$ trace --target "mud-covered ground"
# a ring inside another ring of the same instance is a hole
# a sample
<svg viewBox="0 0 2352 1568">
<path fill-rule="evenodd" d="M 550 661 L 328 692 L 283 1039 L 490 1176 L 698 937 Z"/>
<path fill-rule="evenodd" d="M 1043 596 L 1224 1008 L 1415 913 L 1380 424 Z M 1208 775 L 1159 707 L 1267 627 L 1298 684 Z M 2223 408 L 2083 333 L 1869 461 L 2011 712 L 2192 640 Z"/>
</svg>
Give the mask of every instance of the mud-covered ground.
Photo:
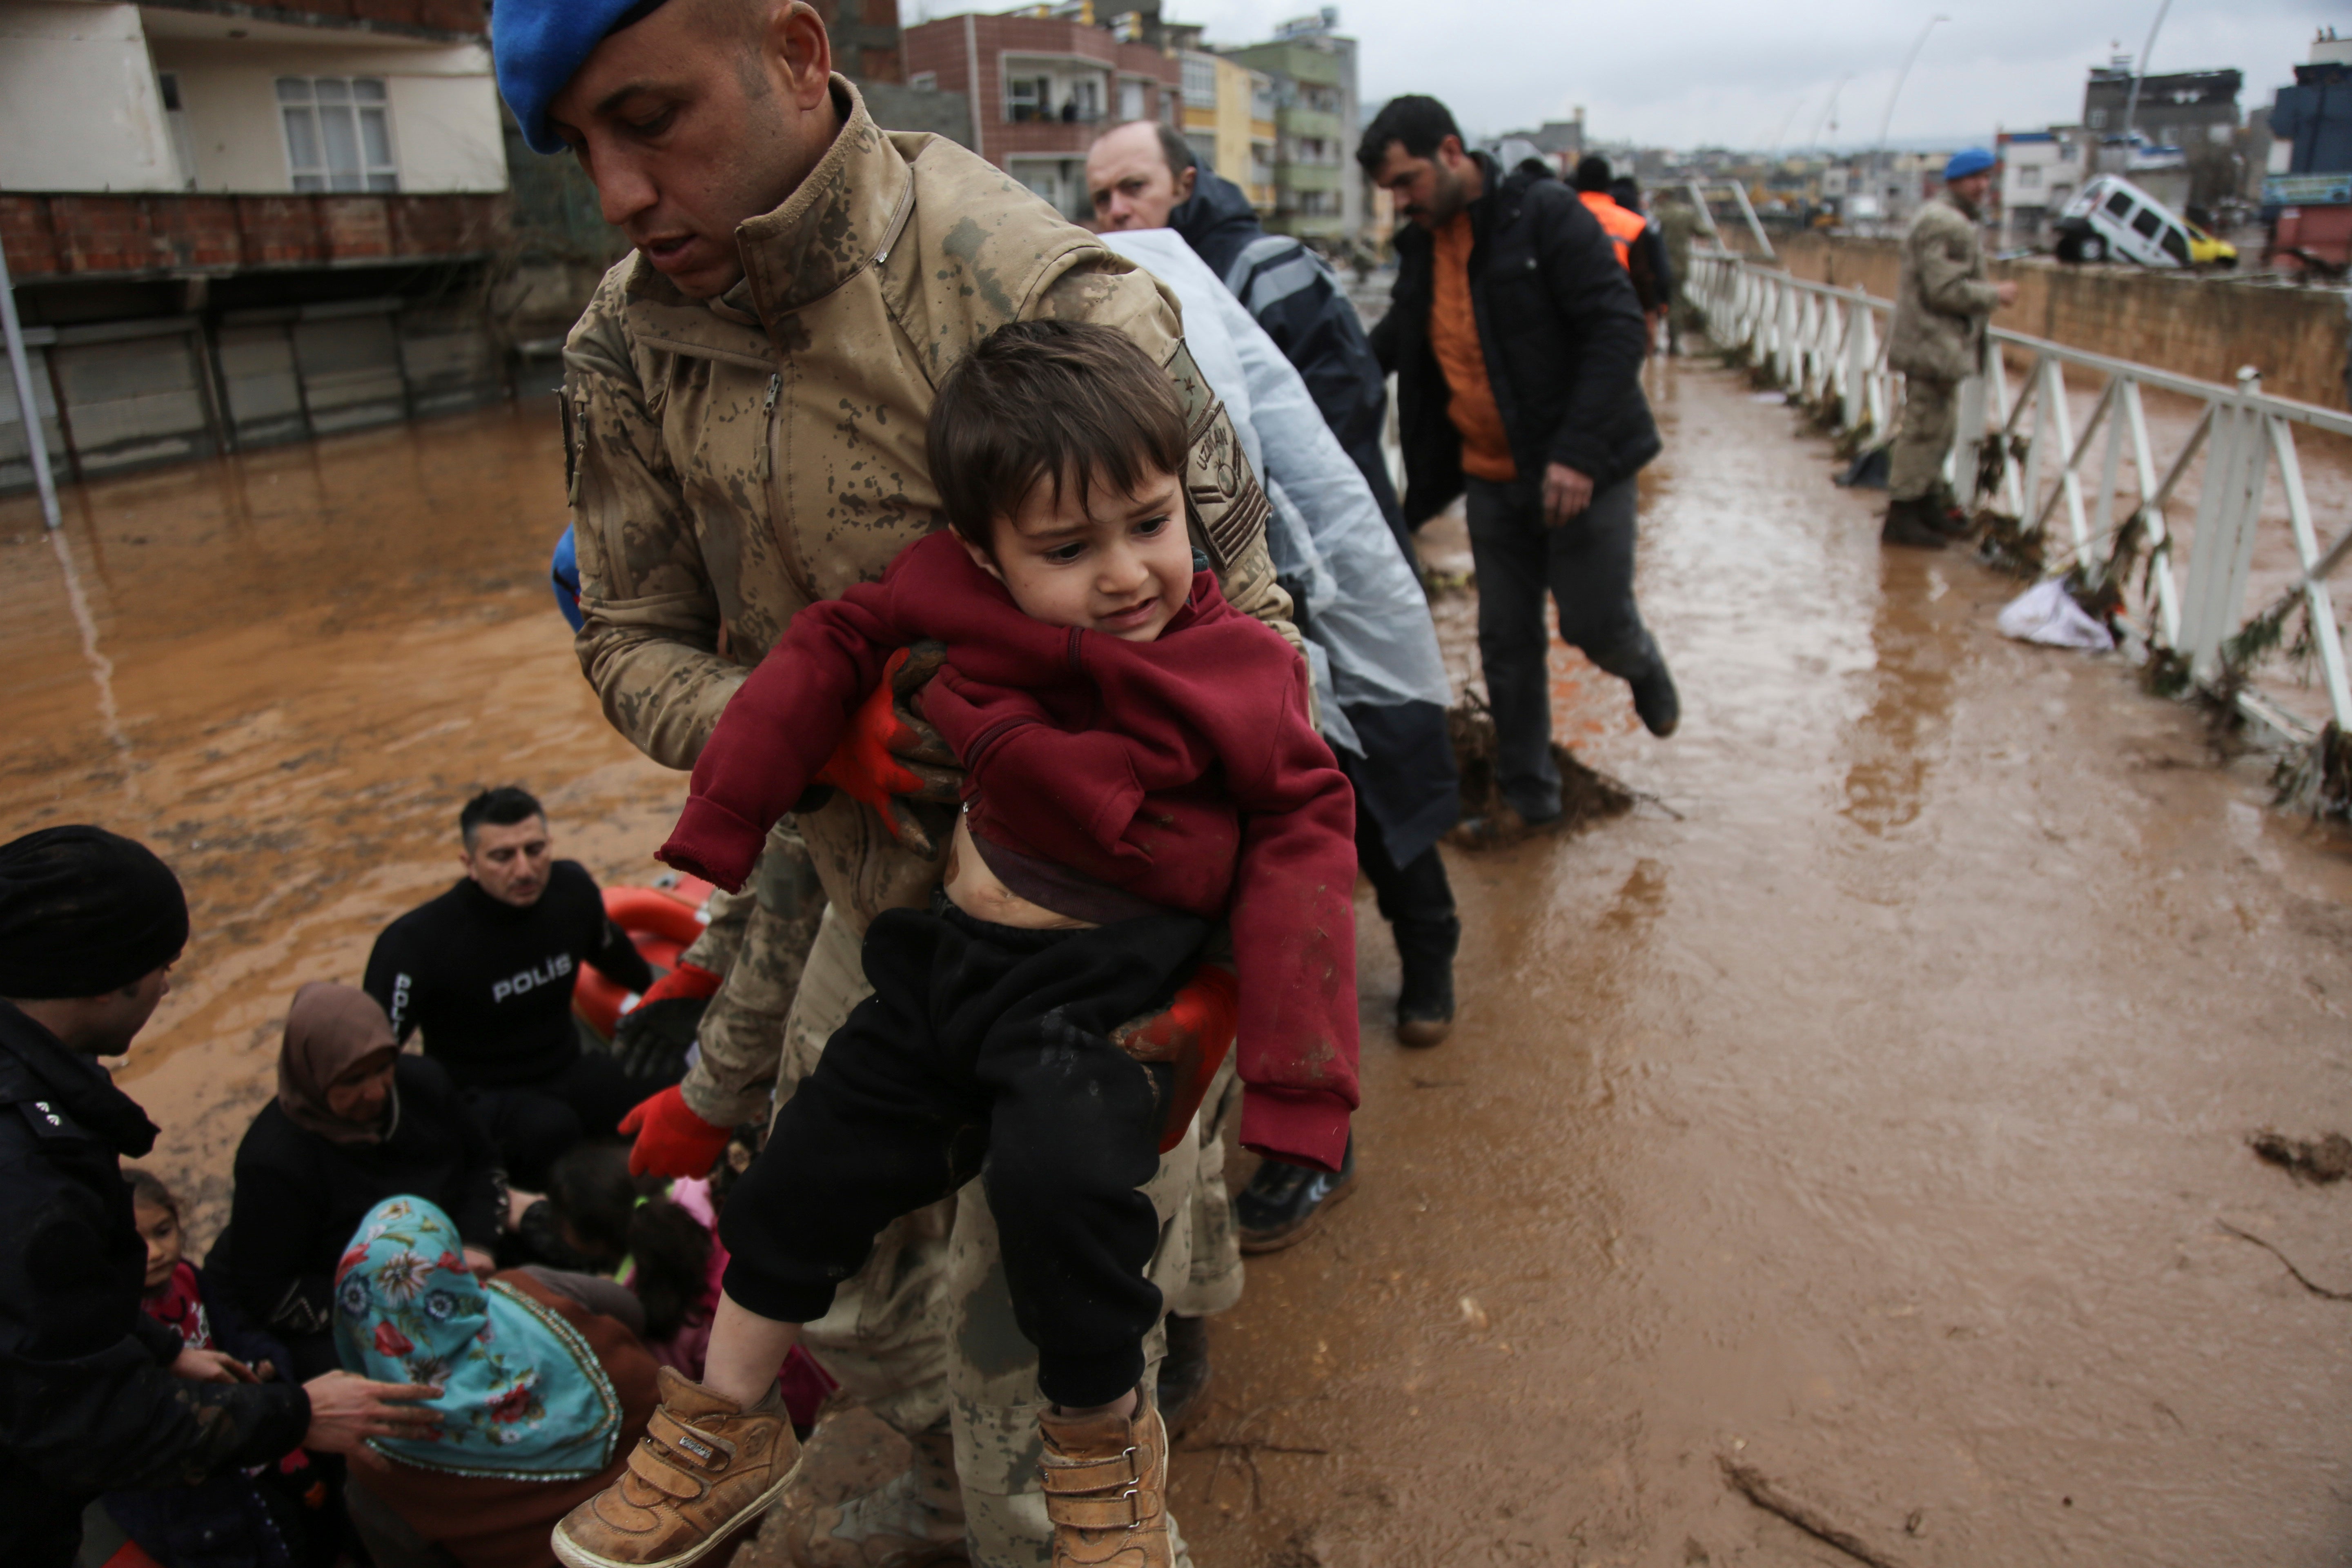
<svg viewBox="0 0 2352 1568">
<path fill-rule="evenodd" d="M 2215 765 L 2192 711 L 2143 697 L 2120 664 L 2004 642 L 1990 623 L 2014 585 L 1957 557 L 1881 553 L 1870 499 L 1833 489 L 1829 450 L 1727 374 L 1682 363 L 1654 373 L 1669 449 L 1647 480 L 1642 595 L 1684 688 L 1683 733 L 1662 744 L 1638 731 L 1621 687 L 1559 653 L 1562 735 L 1649 799 L 1576 837 L 1451 858 L 1466 922 L 1461 1027 L 1435 1052 L 1405 1052 L 1387 1034 L 1395 959 L 1366 900 L 1360 1187 L 1312 1240 L 1253 1265 L 1244 1304 L 1216 1323 L 1213 1404 L 1177 1456 L 1175 1505 L 1202 1568 L 1853 1563 L 1727 1487 L 1727 1461 L 1887 1563 L 2334 1564 L 2352 1552 L 2352 1306 L 2315 1294 L 2238 1230 L 2271 1243 L 2323 1288 L 2352 1291 L 2352 1189 L 2299 1184 L 2248 1151 L 2250 1132 L 2352 1131 L 2352 871 L 2337 837 L 2271 811 L 2258 764 Z M 456 805 L 478 783 L 523 781 L 550 800 L 562 846 L 607 879 L 643 879 L 681 782 L 635 757 L 600 721 L 543 584 L 562 502 L 554 413 L 542 402 L 77 491 L 61 556 L 26 499 L 0 501 L 1 711 L 16 741 L 0 774 L 0 828 L 93 817 L 158 841 L 190 880 L 198 933 L 166 1007 L 122 1076 L 166 1130 L 153 1163 L 218 1200 L 236 1139 L 264 1096 L 285 999 L 302 979 L 356 976 L 380 923 L 453 877 Z M 1468 591 L 1438 604 L 1461 673 L 1475 668 Z M 1425 535 L 1433 566 L 1466 566 L 1456 521 Z"/>
</svg>

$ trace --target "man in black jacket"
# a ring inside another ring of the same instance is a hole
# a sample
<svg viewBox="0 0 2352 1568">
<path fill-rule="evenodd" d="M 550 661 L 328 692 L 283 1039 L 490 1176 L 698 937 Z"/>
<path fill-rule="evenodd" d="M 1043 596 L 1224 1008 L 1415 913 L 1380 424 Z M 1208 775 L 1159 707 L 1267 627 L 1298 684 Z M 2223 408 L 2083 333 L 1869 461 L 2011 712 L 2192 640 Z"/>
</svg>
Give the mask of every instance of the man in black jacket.
<svg viewBox="0 0 2352 1568">
<path fill-rule="evenodd" d="M 1106 230 L 1174 228 L 1244 306 L 1299 373 L 1323 417 L 1367 482 L 1409 563 L 1417 559 L 1380 445 L 1388 405 L 1384 374 L 1370 350 L 1359 316 L 1328 266 L 1295 237 L 1266 233 L 1242 189 L 1203 167 L 1184 138 L 1162 122 L 1133 121 L 1104 133 L 1088 152 L 1087 181 L 1098 228 Z"/>
<path fill-rule="evenodd" d="M 551 832 L 541 803 L 522 790 L 509 785 L 475 795 L 460 811 L 461 860 L 467 874 L 445 893 L 397 918 L 376 940 L 362 984 L 384 1009 L 400 1041 L 422 1028 L 424 1052 L 445 1068 L 497 1146 L 514 1182 L 530 1191 L 542 1191 L 549 1164 L 585 1137 L 613 1137 L 619 1120 L 642 1099 L 683 1077 L 683 1056 L 633 1077 L 609 1053 L 583 1053 L 570 1005 L 583 962 L 640 994 L 654 982 L 652 968 L 604 911 L 601 890 L 579 862 L 553 859 Z"/>
<path fill-rule="evenodd" d="M 189 929 L 185 900 L 173 873 L 143 846 L 91 826 L 45 828 L 0 847 L 0 1561 L 15 1568 L 68 1568 L 79 1552 L 83 1509 L 102 1491 L 174 1485 L 275 1460 L 296 1447 L 356 1456 L 367 1436 L 428 1434 L 438 1417 L 404 1403 L 436 1395 L 429 1386 L 383 1384 L 336 1371 L 299 1386 L 255 1381 L 255 1373 L 221 1352 L 184 1349 L 177 1333 L 141 1309 L 147 1257 L 119 1159 L 147 1154 L 159 1131 L 111 1081 L 97 1058 L 124 1054 L 162 999 Z"/>
<path fill-rule="evenodd" d="M 1640 616 L 1633 591 L 1637 471 L 1660 451 L 1660 438 L 1638 381 L 1648 334 L 1633 289 L 1607 234 L 1570 188 L 1545 174 L 1524 168 L 1505 178 L 1492 158 L 1465 152 L 1451 113 L 1433 98 L 1393 99 L 1365 132 L 1357 158 L 1414 226 L 1400 231 L 1392 306 L 1370 338 L 1383 367 L 1397 373 L 1400 426 L 1406 470 L 1405 521 L 1417 526 L 1465 493 L 1478 587 L 1481 659 L 1498 731 L 1500 787 L 1510 812 L 1534 826 L 1559 817 L 1559 776 L 1551 757 L 1544 595 L 1557 600 L 1562 637 L 1631 686 L 1637 712 L 1654 735 L 1671 735 L 1679 721 L 1678 696 L 1664 659 Z"/>
</svg>

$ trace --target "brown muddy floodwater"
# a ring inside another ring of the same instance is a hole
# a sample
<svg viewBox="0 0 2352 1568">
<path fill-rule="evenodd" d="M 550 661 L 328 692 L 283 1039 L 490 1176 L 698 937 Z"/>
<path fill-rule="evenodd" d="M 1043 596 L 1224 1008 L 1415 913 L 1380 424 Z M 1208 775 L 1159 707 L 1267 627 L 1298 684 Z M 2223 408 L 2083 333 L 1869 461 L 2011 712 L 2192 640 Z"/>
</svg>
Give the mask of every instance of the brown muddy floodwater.
<svg viewBox="0 0 2352 1568">
<path fill-rule="evenodd" d="M 2259 765 L 2213 763 L 2189 710 L 2143 697 L 2120 664 L 2002 641 L 1991 618 L 2016 586 L 1958 558 L 1880 552 L 1872 498 L 1834 490 L 1831 453 L 1723 372 L 1662 366 L 1655 387 L 1669 447 L 1648 484 L 1642 594 L 1685 691 L 1683 732 L 1662 744 L 1638 731 L 1621 687 L 1560 654 L 1562 725 L 1584 756 L 1654 798 L 1575 838 L 1451 858 L 1466 923 L 1461 1027 L 1441 1049 L 1408 1054 L 1389 1037 L 1394 953 L 1365 903 L 1361 1190 L 1298 1248 L 1253 1262 L 1244 1302 L 1215 1324 L 1213 1404 L 1177 1455 L 1175 1506 L 1201 1568 L 1413 1568 L 1502 1563 L 1852 1563 L 1726 1487 L 1722 1463 L 1744 1465 L 1889 1564 L 2315 1564 L 2352 1555 L 2352 1306 L 2312 1293 L 2223 1222 L 2273 1243 L 2322 1287 L 2352 1291 L 2352 1187 L 2298 1186 L 2247 1152 L 2250 1131 L 2352 1130 L 2352 868 L 2337 838 L 2268 810 Z M 156 839 L 191 881 L 199 935 L 125 1082 L 168 1129 L 156 1163 L 219 1194 L 232 1142 L 262 1094 L 283 1001 L 300 979 L 356 975 L 375 927 L 449 877 L 453 814 L 474 784 L 517 778 L 546 794 L 566 845 L 603 876 L 640 876 L 680 788 L 608 734 L 579 679 L 541 580 L 561 507 L 553 413 L 541 405 L 98 487 L 76 497 L 67 552 L 88 604 L 88 642 L 28 501 L 0 506 L 11 731 L 5 827 L 90 816 Z M 1468 596 L 1438 606 L 1466 673 Z M 1427 535 L 1435 564 L 1464 564 L 1458 521 Z"/>
<path fill-rule="evenodd" d="M 194 1229 L 206 1241 L 220 1221 L 235 1142 L 273 1087 L 277 1040 L 293 988 L 313 978 L 357 983 L 377 930 L 458 876 L 455 814 L 484 784 L 523 783 L 550 805 L 560 852 L 583 859 L 599 877 L 645 880 L 684 780 L 646 761 L 604 723 L 548 588 L 548 556 L 565 522 L 561 437 L 551 398 L 96 484 L 67 492 L 63 536 L 46 538 L 32 498 L 0 500 L 0 713 L 15 741 L 0 775 L 0 833 L 89 819 L 148 840 L 174 865 L 190 891 L 194 933 L 169 997 L 120 1078 L 164 1129 L 152 1162 L 199 1198 Z"/>
</svg>

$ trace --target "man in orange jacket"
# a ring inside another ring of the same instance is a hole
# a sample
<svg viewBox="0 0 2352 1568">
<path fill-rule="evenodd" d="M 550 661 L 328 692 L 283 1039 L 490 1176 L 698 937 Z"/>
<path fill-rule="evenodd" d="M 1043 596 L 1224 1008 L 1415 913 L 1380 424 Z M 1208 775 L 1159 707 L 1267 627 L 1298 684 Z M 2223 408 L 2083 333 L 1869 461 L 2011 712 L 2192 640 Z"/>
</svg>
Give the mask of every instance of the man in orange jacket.
<svg viewBox="0 0 2352 1568">
<path fill-rule="evenodd" d="M 1659 260 L 1659 237 L 1641 214 L 1620 204 L 1612 195 L 1612 169 L 1606 158 L 1589 154 L 1580 161 L 1574 181 L 1580 198 L 1611 237 L 1618 260 L 1631 275 L 1643 316 L 1650 328 L 1650 342 L 1654 343 L 1657 327 L 1669 301 L 1669 293 Z"/>
</svg>

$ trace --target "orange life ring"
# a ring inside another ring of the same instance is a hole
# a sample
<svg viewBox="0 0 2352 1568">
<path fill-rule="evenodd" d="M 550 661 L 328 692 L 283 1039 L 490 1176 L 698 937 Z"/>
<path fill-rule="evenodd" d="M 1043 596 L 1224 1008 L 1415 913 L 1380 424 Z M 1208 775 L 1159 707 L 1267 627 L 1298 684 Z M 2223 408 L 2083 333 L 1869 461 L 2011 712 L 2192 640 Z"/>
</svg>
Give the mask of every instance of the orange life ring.
<svg viewBox="0 0 2352 1568">
<path fill-rule="evenodd" d="M 635 946 L 659 974 L 676 966 L 681 952 L 700 935 L 706 921 L 699 908 L 710 888 L 697 879 L 686 879 L 677 891 L 625 885 L 603 889 L 606 916 L 629 935 Z M 635 1003 L 637 994 L 589 965 L 578 969 L 573 993 L 574 1013 L 602 1037 L 610 1040 L 623 1014 Z"/>
</svg>

